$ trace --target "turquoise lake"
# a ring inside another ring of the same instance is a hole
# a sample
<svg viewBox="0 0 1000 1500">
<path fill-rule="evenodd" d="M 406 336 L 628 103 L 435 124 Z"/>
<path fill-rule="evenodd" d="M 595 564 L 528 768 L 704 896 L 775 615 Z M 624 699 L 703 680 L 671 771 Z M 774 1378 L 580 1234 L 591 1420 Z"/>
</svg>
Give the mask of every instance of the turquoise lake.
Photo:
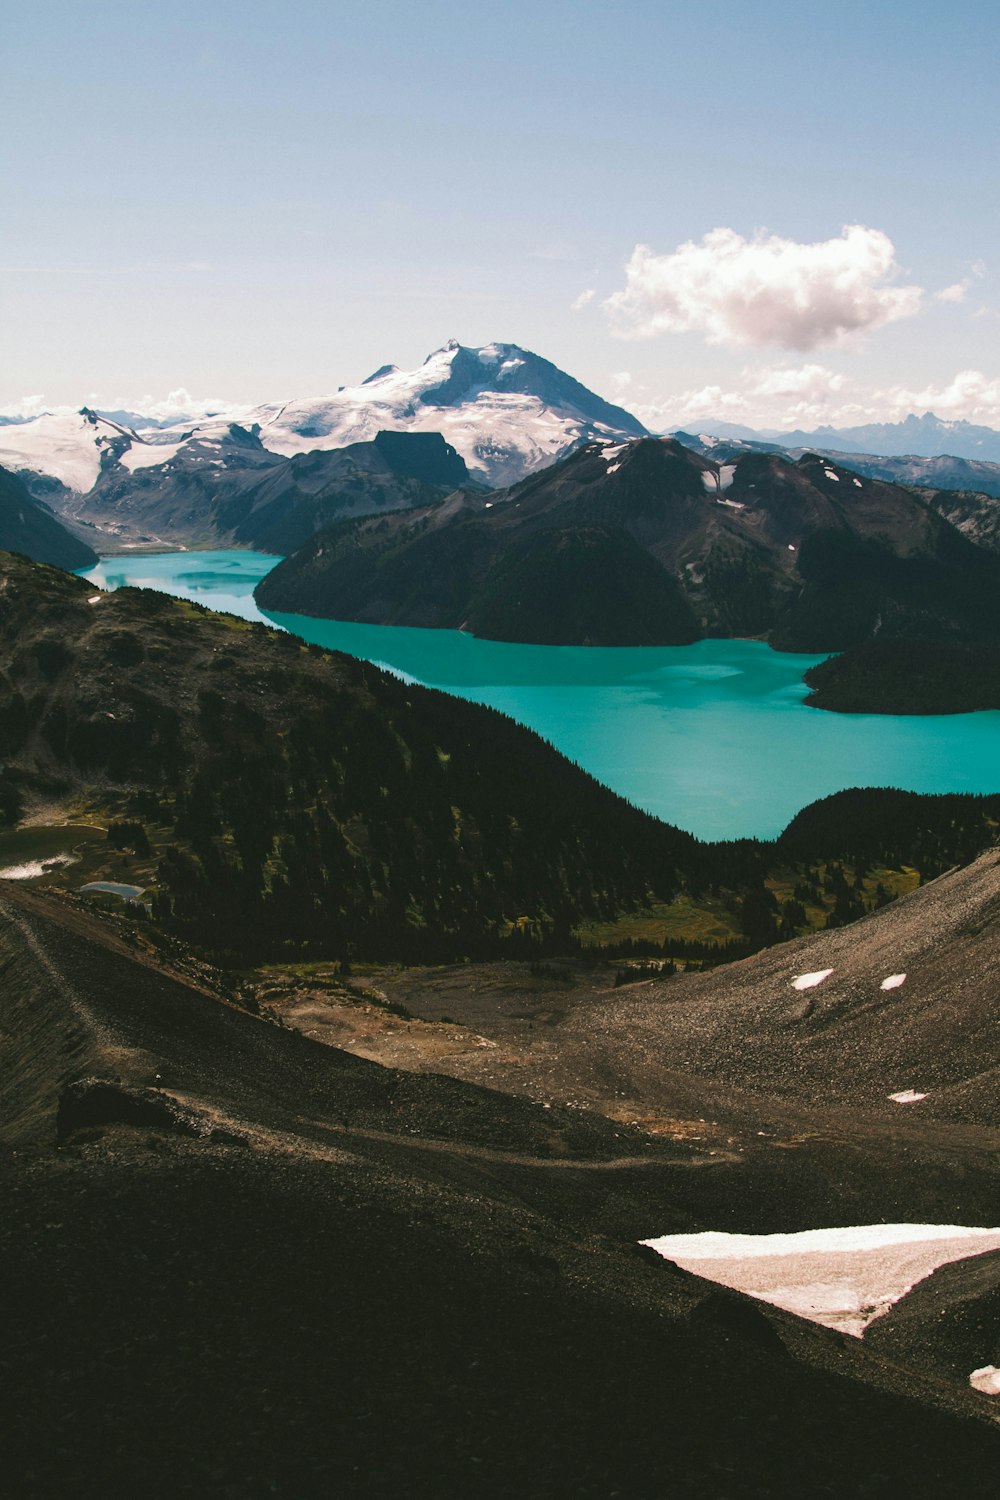
<svg viewBox="0 0 1000 1500">
<path fill-rule="evenodd" d="M 759 642 L 711 640 L 688 647 L 636 648 L 531 647 L 479 640 L 461 632 L 360 625 L 257 610 L 251 590 L 279 559 L 249 551 L 219 551 L 111 556 L 83 575 L 103 587 L 146 586 L 290 631 L 307 640 L 369 660 L 398 675 L 501 710 L 541 734 L 590 773 L 645 810 L 706 839 L 774 836 L 807 803 L 849 786 L 892 786 L 920 792 L 1000 791 L 1000 712 L 919 717 L 839 715 L 804 707 L 803 672 L 823 657 L 777 653 Z"/>
</svg>

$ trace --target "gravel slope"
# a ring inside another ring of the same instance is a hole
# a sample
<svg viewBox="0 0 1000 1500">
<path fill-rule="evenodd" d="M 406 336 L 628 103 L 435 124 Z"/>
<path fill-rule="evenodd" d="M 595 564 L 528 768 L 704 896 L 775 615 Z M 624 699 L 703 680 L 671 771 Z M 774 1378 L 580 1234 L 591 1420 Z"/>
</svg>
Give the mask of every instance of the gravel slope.
<svg viewBox="0 0 1000 1500">
<path fill-rule="evenodd" d="M 657 1497 L 949 1496 L 989 1486 L 1000 1440 L 974 1398 L 884 1364 L 865 1349 L 668 1268 L 631 1244 L 621 1226 L 659 1211 L 687 1224 L 702 1182 L 709 1216 L 718 1168 L 693 1169 L 675 1143 L 650 1141 L 609 1121 L 430 1076 L 411 1077 L 364 1062 L 232 1009 L 191 976 L 158 970 L 129 951 L 126 924 L 97 925 L 81 907 L 14 891 L 0 893 L 0 1023 L 4 1029 L 3 1082 L 22 1080 L 6 1111 L 0 1319 L 6 1331 L 6 1474 L 17 1495 L 114 1494 L 289 1497 L 437 1495 Z M 593 1209 L 610 1190 L 617 1205 L 600 1233 Z"/>
</svg>

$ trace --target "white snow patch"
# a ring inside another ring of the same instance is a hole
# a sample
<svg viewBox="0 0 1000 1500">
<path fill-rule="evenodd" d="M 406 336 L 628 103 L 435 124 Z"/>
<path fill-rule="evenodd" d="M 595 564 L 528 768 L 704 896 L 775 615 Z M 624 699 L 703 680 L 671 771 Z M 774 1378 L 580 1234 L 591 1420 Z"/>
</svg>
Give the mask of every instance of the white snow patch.
<svg viewBox="0 0 1000 1500">
<path fill-rule="evenodd" d="M 135 443 L 124 453 L 120 456 L 119 462 L 130 472 L 166 463 L 172 460 L 185 445 L 186 439 L 164 443 L 156 442 L 147 442 Z"/>
<path fill-rule="evenodd" d="M 1000 1248 L 1000 1228 L 985 1229 L 951 1225 L 877 1224 L 758 1236 L 717 1232 L 671 1235 L 641 1241 L 665 1258 L 697 1274 L 824 1325 L 860 1337 L 866 1326 L 941 1265 Z"/>
<path fill-rule="evenodd" d="M 25 469 L 55 478 L 70 489 L 82 493 L 90 491 L 100 474 L 102 450 L 113 440 L 129 433 L 115 423 L 99 418 L 92 422 L 77 412 L 46 413 L 24 424 L 0 427 L 0 465 L 9 469 Z"/>
<path fill-rule="evenodd" d="M 824 473 L 827 478 L 836 482 L 839 482 L 839 476 L 832 469 L 824 467 Z"/>
<path fill-rule="evenodd" d="M 896 973 L 887 977 L 881 982 L 880 989 L 883 991 L 889 991 L 898 988 L 903 985 L 907 977 L 907 973 Z"/>
<path fill-rule="evenodd" d="M 969 1383 L 972 1388 L 982 1393 L 993 1396 L 1000 1395 L 1000 1369 L 991 1364 L 975 1370 L 969 1375 Z"/>
<path fill-rule="evenodd" d="M 706 469 L 702 471 L 701 477 L 704 489 L 713 495 L 718 493 L 719 485 L 718 477 L 714 471 Z"/>
<path fill-rule="evenodd" d="M 793 981 L 793 988 L 800 991 L 815 987 L 822 983 L 834 972 L 832 968 L 803 974 L 796 977 Z"/>
<path fill-rule="evenodd" d="M 103 597 L 103 594 L 98 594 L 88 597 L 87 602 L 90 605 L 94 605 L 100 602 Z"/>
<path fill-rule="evenodd" d="M 731 487 L 736 469 L 736 464 L 723 464 L 719 470 L 719 488 L 720 492 L 724 493 Z"/>
<path fill-rule="evenodd" d="M 852 482 L 857 487 L 861 488 L 863 487 L 861 479 L 854 478 Z"/>
<path fill-rule="evenodd" d="M 918 1092 L 911 1089 L 907 1089 L 889 1095 L 888 1098 L 893 1102 L 900 1104 L 906 1104 L 919 1102 L 926 1098 L 927 1094 L 922 1092 Z"/>
<path fill-rule="evenodd" d="M 796 548 L 794 544 L 788 544 L 788 550 L 792 551 L 796 551 Z"/>
</svg>

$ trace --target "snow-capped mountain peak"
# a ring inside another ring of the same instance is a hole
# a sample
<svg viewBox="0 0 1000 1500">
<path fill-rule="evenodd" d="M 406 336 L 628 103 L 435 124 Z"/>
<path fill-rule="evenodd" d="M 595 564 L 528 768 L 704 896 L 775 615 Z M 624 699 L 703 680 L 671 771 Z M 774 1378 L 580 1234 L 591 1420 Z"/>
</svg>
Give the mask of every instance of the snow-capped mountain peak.
<svg viewBox="0 0 1000 1500">
<path fill-rule="evenodd" d="M 373 439 L 379 430 L 438 431 L 458 450 L 475 476 L 493 485 L 509 484 L 552 462 L 589 439 L 643 435 L 646 429 L 630 414 L 599 397 L 546 360 L 513 344 L 496 342 L 473 348 L 450 339 L 413 371 L 386 364 L 357 386 L 347 386 L 329 396 L 288 402 L 284 406 L 257 409 L 252 418 L 260 423 L 262 443 L 273 451 L 289 455 L 309 449 L 328 449 Z"/>
<path fill-rule="evenodd" d="M 385 363 L 360 383 L 341 387 L 332 394 L 253 407 L 235 405 L 193 417 L 186 410 L 170 425 L 159 413 L 153 426 L 136 413 L 116 412 L 117 421 L 95 412 L 50 414 L 0 429 L 0 465 L 44 474 L 81 493 L 91 490 L 107 461 L 117 461 L 130 471 L 169 461 L 189 440 L 219 440 L 234 422 L 247 429 L 257 424 L 264 448 L 287 458 L 306 451 L 335 449 L 374 440 L 379 431 L 439 432 L 465 460 L 474 477 L 492 486 L 508 485 L 552 463 L 589 440 L 640 437 L 647 431 L 630 413 L 604 400 L 547 360 L 515 344 L 498 342 L 471 348 L 451 339 L 410 371 Z"/>
</svg>

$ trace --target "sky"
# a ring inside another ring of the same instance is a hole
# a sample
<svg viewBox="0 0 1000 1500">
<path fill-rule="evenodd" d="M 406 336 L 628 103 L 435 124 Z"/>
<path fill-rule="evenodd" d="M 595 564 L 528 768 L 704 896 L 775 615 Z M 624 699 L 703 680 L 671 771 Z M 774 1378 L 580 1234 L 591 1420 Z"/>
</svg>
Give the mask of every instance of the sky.
<svg viewBox="0 0 1000 1500">
<path fill-rule="evenodd" d="M 391 362 L 410 369 L 447 340 L 520 343 L 663 430 L 709 415 L 764 428 L 893 419 L 927 409 L 1000 427 L 1000 273 L 995 60 L 1000 50 L 1000 7 L 975 0 L 821 0 L 616 0 L 506 0 L 502 3 L 308 0 L 175 0 L 168 6 L 137 0 L 49 0 L 6 10 L 0 169 L 0 412 L 69 404 L 137 407 L 166 399 L 253 402 L 327 393 Z"/>
</svg>

